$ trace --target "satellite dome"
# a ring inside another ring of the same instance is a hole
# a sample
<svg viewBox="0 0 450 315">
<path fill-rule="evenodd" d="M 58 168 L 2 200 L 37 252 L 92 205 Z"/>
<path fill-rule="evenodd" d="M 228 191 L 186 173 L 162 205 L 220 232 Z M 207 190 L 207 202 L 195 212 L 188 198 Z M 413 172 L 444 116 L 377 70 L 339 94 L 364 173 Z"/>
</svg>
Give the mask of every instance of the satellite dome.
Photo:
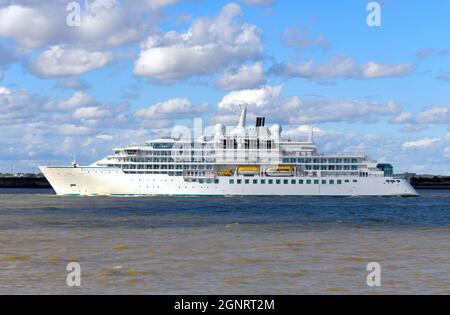
<svg viewBox="0 0 450 315">
<path fill-rule="evenodd" d="M 222 124 L 216 124 L 214 128 L 215 134 L 218 135 L 224 135 L 225 133 L 225 126 Z"/>
<path fill-rule="evenodd" d="M 272 135 L 276 135 L 281 136 L 282 128 L 280 125 L 276 124 L 274 124 L 270 129 Z"/>
</svg>

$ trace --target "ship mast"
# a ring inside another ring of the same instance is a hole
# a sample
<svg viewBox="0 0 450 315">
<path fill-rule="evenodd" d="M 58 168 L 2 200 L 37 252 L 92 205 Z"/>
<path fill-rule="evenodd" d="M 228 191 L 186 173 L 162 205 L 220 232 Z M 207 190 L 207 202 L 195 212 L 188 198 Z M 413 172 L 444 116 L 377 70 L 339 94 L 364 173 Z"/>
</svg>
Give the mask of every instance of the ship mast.
<svg viewBox="0 0 450 315">
<path fill-rule="evenodd" d="M 247 105 L 243 104 L 245 105 L 239 105 L 239 107 L 241 111 L 239 123 L 237 127 L 240 128 L 245 128 L 246 122 L 247 109 Z"/>
</svg>

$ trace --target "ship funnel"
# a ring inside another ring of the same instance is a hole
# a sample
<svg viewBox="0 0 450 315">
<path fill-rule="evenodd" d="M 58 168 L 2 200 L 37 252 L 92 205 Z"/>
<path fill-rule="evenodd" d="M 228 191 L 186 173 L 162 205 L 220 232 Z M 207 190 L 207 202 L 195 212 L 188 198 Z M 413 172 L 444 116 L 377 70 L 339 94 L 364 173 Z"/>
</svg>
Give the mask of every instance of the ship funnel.
<svg viewBox="0 0 450 315">
<path fill-rule="evenodd" d="M 241 112 L 240 116 L 239 125 L 238 123 L 238 128 L 245 128 L 246 122 L 247 109 L 247 105 L 240 105 L 239 107 Z"/>
</svg>

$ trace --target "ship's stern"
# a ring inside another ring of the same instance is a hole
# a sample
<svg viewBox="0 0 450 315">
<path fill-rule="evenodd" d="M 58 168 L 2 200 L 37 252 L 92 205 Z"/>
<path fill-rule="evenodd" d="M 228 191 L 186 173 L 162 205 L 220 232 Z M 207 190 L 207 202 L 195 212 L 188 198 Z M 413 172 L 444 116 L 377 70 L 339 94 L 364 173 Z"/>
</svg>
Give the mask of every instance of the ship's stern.
<svg viewBox="0 0 450 315">
<path fill-rule="evenodd" d="M 402 191 L 401 194 L 402 196 L 407 197 L 419 197 L 420 195 L 407 179 L 402 179 L 402 185 L 400 186 Z"/>
</svg>

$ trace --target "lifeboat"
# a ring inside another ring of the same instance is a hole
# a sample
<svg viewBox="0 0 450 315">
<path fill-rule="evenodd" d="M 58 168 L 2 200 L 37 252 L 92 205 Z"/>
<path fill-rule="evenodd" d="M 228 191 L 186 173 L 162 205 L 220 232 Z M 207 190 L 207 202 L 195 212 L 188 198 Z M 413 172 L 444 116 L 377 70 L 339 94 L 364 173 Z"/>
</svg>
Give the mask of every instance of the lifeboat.
<svg viewBox="0 0 450 315">
<path fill-rule="evenodd" d="M 223 171 L 218 171 L 217 174 L 219 176 L 227 177 L 231 177 L 233 175 L 233 171 L 231 170 L 225 170 Z"/>
<path fill-rule="evenodd" d="M 288 177 L 293 175 L 294 171 L 294 167 L 292 166 L 272 166 L 266 169 L 266 174 L 267 176 L 276 177 Z"/>
<path fill-rule="evenodd" d="M 257 166 L 241 166 L 237 168 L 237 170 L 239 175 L 248 176 L 252 176 L 259 175 L 260 173 L 260 168 Z"/>
</svg>

